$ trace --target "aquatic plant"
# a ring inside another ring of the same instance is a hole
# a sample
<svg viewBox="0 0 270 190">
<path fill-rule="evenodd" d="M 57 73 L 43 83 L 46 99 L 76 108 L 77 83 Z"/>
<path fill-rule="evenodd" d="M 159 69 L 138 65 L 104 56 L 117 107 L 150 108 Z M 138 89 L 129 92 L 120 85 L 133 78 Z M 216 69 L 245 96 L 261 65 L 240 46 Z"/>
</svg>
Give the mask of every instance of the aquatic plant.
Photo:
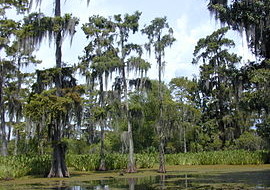
<svg viewBox="0 0 270 190">
<path fill-rule="evenodd" d="M 0 179 L 7 179 L 21 177 L 27 175 L 43 175 L 49 172 L 50 166 L 50 155 L 39 155 L 33 156 L 19 155 L 21 156 L 16 156 L 0 157 Z"/>
<path fill-rule="evenodd" d="M 259 164 L 264 164 L 268 162 L 269 154 L 269 152 L 265 151 L 257 151 L 253 152 L 242 150 L 233 150 L 231 151 L 218 151 L 206 152 L 190 153 L 168 154 L 166 157 L 167 163 L 171 165 L 216 165 L 220 164 L 225 165 L 238 165 Z"/>
</svg>

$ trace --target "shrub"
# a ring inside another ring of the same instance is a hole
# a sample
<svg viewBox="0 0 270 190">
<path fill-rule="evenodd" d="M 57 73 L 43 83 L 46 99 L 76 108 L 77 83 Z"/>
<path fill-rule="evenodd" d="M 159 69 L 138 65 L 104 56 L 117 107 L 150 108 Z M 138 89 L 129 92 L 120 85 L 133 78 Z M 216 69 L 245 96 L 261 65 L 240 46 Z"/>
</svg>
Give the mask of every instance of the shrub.
<svg viewBox="0 0 270 190">
<path fill-rule="evenodd" d="M 251 132 L 245 132 L 235 141 L 236 149 L 241 149 L 245 150 L 252 151 L 260 150 L 262 148 L 263 144 L 263 139 L 255 134 Z"/>
</svg>

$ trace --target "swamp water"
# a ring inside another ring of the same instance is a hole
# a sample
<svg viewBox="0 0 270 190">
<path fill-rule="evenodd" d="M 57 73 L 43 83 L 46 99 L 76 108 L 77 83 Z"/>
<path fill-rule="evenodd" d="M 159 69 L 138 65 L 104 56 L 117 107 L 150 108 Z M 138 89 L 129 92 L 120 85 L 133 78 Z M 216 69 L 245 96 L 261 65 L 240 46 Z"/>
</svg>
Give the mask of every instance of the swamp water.
<svg viewBox="0 0 270 190">
<path fill-rule="evenodd" d="M 247 169 L 239 169 L 242 171 L 238 171 L 237 168 L 233 170 L 227 169 L 204 170 L 200 168 L 197 172 L 196 168 L 190 171 L 177 171 L 169 172 L 164 175 L 151 174 L 141 175 L 126 174 L 122 176 L 115 175 L 114 177 L 106 175 L 97 180 L 91 180 L 91 176 L 84 176 L 83 179 L 79 176 L 67 180 L 55 179 L 48 179 L 39 181 L 38 179 L 34 179 L 33 182 L 21 183 L 16 183 L 16 179 L 13 183 L 0 184 L 0 190 L 9 189 L 46 189 L 69 190 L 149 190 L 164 189 L 168 190 L 179 189 L 270 189 L 270 170 L 268 166 L 267 168 L 253 169 L 255 168 Z"/>
</svg>

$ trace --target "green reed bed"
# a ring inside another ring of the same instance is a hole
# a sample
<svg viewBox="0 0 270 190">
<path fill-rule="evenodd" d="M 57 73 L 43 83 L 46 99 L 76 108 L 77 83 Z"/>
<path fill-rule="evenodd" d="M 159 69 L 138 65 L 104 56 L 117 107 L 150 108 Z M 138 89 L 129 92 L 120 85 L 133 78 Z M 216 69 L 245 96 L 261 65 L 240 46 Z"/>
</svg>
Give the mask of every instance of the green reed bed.
<svg viewBox="0 0 270 190">
<path fill-rule="evenodd" d="M 90 171 L 97 170 L 99 167 L 100 163 L 100 159 L 99 154 L 89 154 L 87 155 L 68 155 L 67 158 L 67 164 L 69 167 L 73 167 L 76 169 L 74 170 L 83 171 Z M 105 157 L 105 164 L 107 169 L 110 170 L 117 170 L 126 168 L 128 161 L 128 155 L 126 154 L 113 153 L 111 154 L 107 154 Z M 139 168 L 152 168 L 157 161 L 157 154 L 136 154 L 135 157 L 136 162 L 136 166 Z"/>
<path fill-rule="evenodd" d="M 235 150 L 231 151 L 218 151 L 208 152 L 190 153 L 186 153 L 172 154 L 166 155 L 166 160 L 168 164 L 173 165 L 238 165 L 259 164 L 263 164 L 268 163 L 269 155 L 270 157 L 269 152 L 264 151 L 260 151 L 252 152 L 241 150 Z"/>
<path fill-rule="evenodd" d="M 74 170 L 83 171 L 93 171 L 98 169 L 100 164 L 100 158 L 99 154 L 89 154 L 85 155 L 68 155 L 67 158 L 67 164 L 69 167 L 73 167 L 76 169 Z M 112 153 L 114 154 L 109 154 L 105 155 L 105 163 L 106 167 L 108 170 L 112 170 L 121 169 L 125 167 L 127 163 L 127 155 L 118 154 L 116 153 Z"/>
<path fill-rule="evenodd" d="M 224 165 L 242 165 L 259 164 L 263 164 L 268 163 L 268 158 L 270 157 L 269 152 L 264 151 L 260 151 L 252 152 L 241 150 L 236 150 L 232 151 L 217 151 L 209 152 L 189 153 L 167 154 L 166 157 L 166 161 L 168 165 Z M 74 168 L 79 171 L 90 171 L 97 170 L 99 166 L 99 154 L 90 154 L 88 155 L 68 155 L 68 166 Z M 115 154 L 106 154 L 105 160 L 106 166 L 108 170 L 115 170 L 122 169 L 126 168 L 128 160 L 128 156 L 125 154 L 113 153 Z M 136 168 L 153 168 L 155 164 L 158 164 L 158 153 L 145 154 L 135 154 L 136 164 Z"/>
<path fill-rule="evenodd" d="M 260 151 L 252 152 L 241 150 L 235 150 L 231 151 L 219 151 L 209 152 L 189 153 L 167 154 L 166 157 L 166 161 L 168 165 L 239 165 L 262 164 L 269 163 L 270 154 L 266 151 Z M 51 163 L 51 155 L 37 155 L 33 156 L 27 155 L 22 155 L 20 156 L 16 156 L 0 157 L 0 180 L 15 178 L 27 175 L 46 175 L 49 171 Z M 75 155 L 68 154 L 66 158 L 67 166 L 73 168 L 78 171 L 94 171 L 99 168 L 100 160 L 99 154 Z M 106 168 L 109 170 L 120 170 L 126 168 L 128 161 L 128 154 L 112 153 L 110 154 L 106 154 L 105 158 Z M 153 168 L 155 164 L 158 164 L 158 153 L 144 153 L 135 155 L 136 165 L 137 168 Z"/>
<path fill-rule="evenodd" d="M 14 156 L 0 157 L 0 180 L 3 179 L 10 179 L 20 177 L 27 175 L 42 175 L 46 174 L 49 170 L 50 164 L 50 157 L 49 155 L 35 156 L 31 156 L 22 155 L 18 156 Z"/>
</svg>

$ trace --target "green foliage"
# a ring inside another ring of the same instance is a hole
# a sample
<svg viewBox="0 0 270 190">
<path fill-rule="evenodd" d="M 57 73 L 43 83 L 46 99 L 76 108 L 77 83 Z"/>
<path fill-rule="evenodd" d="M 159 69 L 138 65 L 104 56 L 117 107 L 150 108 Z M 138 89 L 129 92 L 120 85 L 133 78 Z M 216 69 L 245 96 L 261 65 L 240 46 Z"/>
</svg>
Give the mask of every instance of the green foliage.
<svg viewBox="0 0 270 190">
<path fill-rule="evenodd" d="M 244 132 L 237 140 L 236 138 L 235 144 L 237 149 L 241 149 L 250 151 L 254 151 L 262 149 L 263 145 L 263 139 L 254 132 Z"/>
<path fill-rule="evenodd" d="M 141 30 L 143 34 L 146 34 L 148 38 L 149 42 L 145 44 L 145 47 L 148 52 L 151 53 L 151 46 L 155 47 L 154 48 L 154 52 L 156 56 L 156 59 L 159 59 L 160 56 L 163 57 L 165 53 L 165 48 L 169 46 L 170 47 L 176 39 L 173 36 L 173 29 L 169 27 L 169 25 L 167 22 L 167 18 L 165 17 L 161 18 L 156 18 L 150 22 L 152 23 Z M 163 35 L 161 34 L 165 31 L 163 30 L 167 30 L 167 34 Z M 160 64 L 162 63 L 157 63 Z"/>
<path fill-rule="evenodd" d="M 52 117 L 57 117 L 57 114 L 61 113 L 62 114 L 66 114 L 69 110 L 71 106 L 72 100 L 70 97 L 60 97 L 56 95 L 55 94 L 55 89 L 53 89 L 49 91 L 45 91 L 41 94 L 34 94 L 31 101 L 30 100 L 29 104 L 25 105 L 25 113 L 28 118 L 32 118 L 30 119 L 35 122 L 39 122 L 43 120 L 44 116 L 45 116 L 47 120 L 51 118 Z"/>
<path fill-rule="evenodd" d="M 67 158 L 67 165 L 73 167 L 77 170 L 82 171 L 91 171 L 96 170 L 99 168 L 100 164 L 100 155 L 98 154 L 88 154 L 86 155 L 68 155 Z M 114 153 L 110 154 L 106 154 L 105 157 L 105 162 L 106 168 L 110 170 L 123 169 L 126 167 L 127 163 L 127 155 L 117 154 L 118 153 Z"/>
<path fill-rule="evenodd" d="M 268 163 L 269 159 L 269 152 L 261 151 L 257 151 L 253 152 L 241 150 L 235 150 L 233 151 L 221 151 L 211 152 L 189 153 L 167 154 L 166 158 L 168 165 L 215 165 L 219 164 L 226 165 L 237 165 L 260 164 Z M 0 179 L 9 179 L 21 177 L 27 175 L 45 175 L 49 172 L 51 155 L 33 156 L 20 155 L 22 156 L 16 156 L 0 157 Z M 82 155 L 68 154 L 66 159 L 68 167 L 73 167 L 79 171 L 94 171 L 98 169 L 100 164 L 99 160 L 101 155 L 97 154 L 84 154 Z M 126 154 L 112 153 L 105 155 L 106 166 L 110 170 L 118 170 L 126 168 L 128 159 Z M 158 162 L 158 153 L 150 151 L 149 153 L 135 154 L 137 168 L 153 168 Z"/>
<path fill-rule="evenodd" d="M 269 10 L 270 4 L 270 0 L 258 0 L 254 1 L 244 0 L 231 1 L 225 0 L 222 1 L 210 0 L 209 6 L 209 10 L 213 13 L 215 13 L 216 19 L 231 26 L 233 29 L 238 30 L 241 34 L 244 30 L 246 32 L 247 38 L 246 38 L 252 51 L 256 55 L 264 57 L 268 59 L 270 58 L 269 43 L 270 39 L 268 34 L 270 30 L 268 22 L 270 15 L 269 16 L 270 8 Z"/>
<path fill-rule="evenodd" d="M 27 175 L 44 175 L 48 173 L 50 168 L 50 156 L 48 155 L 42 155 L 30 156 L 22 155 L 20 156 L 16 156 L 0 157 L 0 166 L 1 170 L 0 175 L 0 179 L 4 179 L 21 177 Z"/>
<path fill-rule="evenodd" d="M 266 117 L 268 118 L 264 119 L 262 123 L 258 123 L 256 126 L 258 130 L 258 134 L 263 138 L 269 143 L 270 141 L 270 117 Z"/>
<path fill-rule="evenodd" d="M 268 159 L 269 153 L 262 151 L 251 152 L 242 150 L 237 150 L 233 151 L 220 151 L 210 152 L 190 153 L 168 154 L 166 156 L 167 163 L 171 165 L 216 165 L 220 164 L 225 165 L 238 165 L 259 164 L 263 164 L 268 163 Z M 78 170 L 84 170 L 89 171 L 97 169 L 99 166 L 99 154 L 92 154 L 90 155 L 70 155 L 67 157 L 73 161 L 69 161 L 69 165 L 74 167 Z M 106 155 L 106 165 L 112 170 L 122 169 L 126 167 L 127 159 L 127 155 L 117 154 Z M 136 164 L 138 168 L 152 168 L 158 161 L 158 156 L 156 153 L 152 153 L 148 154 L 144 153 L 145 154 L 136 154 Z"/>
<path fill-rule="evenodd" d="M 75 27 L 79 22 L 78 18 L 74 17 L 73 18 L 71 14 L 66 14 L 62 17 L 46 17 L 44 14 L 40 13 L 32 13 L 30 14 L 24 18 L 24 23 L 22 27 L 22 30 L 18 32 L 18 36 L 20 37 L 22 46 L 26 49 L 33 48 L 35 48 L 36 45 L 40 45 L 43 39 L 47 37 L 51 43 L 51 39 L 56 38 L 56 33 L 62 32 L 64 36 L 68 34 L 72 37 L 75 33 Z"/>
<path fill-rule="evenodd" d="M 67 155 L 67 165 L 75 168 L 75 170 L 84 171 L 92 171 L 98 169 L 100 163 L 99 162 L 99 154 L 88 154 L 86 155 Z"/>
<path fill-rule="evenodd" d="M 28 9 L 29 5 L 29 1 L 27 0 L 19 0 L 21 1 L 13 0 L 5 0 L 0 2 L 0 10 L 1 14 L 5 15 L 6 9 L 16 8 L 18 14 L 24 13 L 26 11 L 30 9 Z"/>
<path fill-rule="evenodd" d="M 67 162 L 69 167 L 73 167 L 77 170 L 82 171 L 91 171 L 96 170 L 99 168 L 100 162 L 99 163 L 100 155 L 98 154 L 78 155 L 73 155 L 69 154 L 67 157 Z M 126 154 L 112 153 L 110 154 L 106 154 L 105 157 L 105 161 L 106 167 L 110 170 L 117 170 L 126 168 L 127 162 L 128 162 L 128 158 Z M 142 154 L 136 154 L 135 156 L 136 162 L 136 166 L 139 168 L 152 168 L 157 161 L 157 154 L 155 153 L 146 153 Z"/>
<path fill-rule="evenodd" d="M 259 151 L 252 152 L 241 150 L 236 150 L 232 151 L 219 151 L 211 152 L 189 153 L 166 154 L 166 160 L 169 165 L 219 165 L 217 164 L 226 165 L 238 165 L 259 164 L 263 164 L 268 163 L 269 152 Z M 92 171 L 98 169 L 99 165 L 99 154 L 90 154 L 88 155 L 68 155 L 67 159 L 69 167 L 73 167 L 77 170 L 82 171 Z M 127 162 L 127 155 L 123 154 L 114 153 L 112 154 L 106 154 L 105 158 L 106 164 L 109 170 L 114 170 L 125 169 Z M 139 168 L 153 168 L 154 165 L 158 163 L 158 153 L 144 153 L 142 154 L 136 154 L 136 166 Z"/>
<path fill-rule="evenodd" d="M 154 164 L 158 162 L 158 161 L 157 157 L 158 159 L 157 153 L 146 153 L 142 154 L 136 154 L 136 166 L 139 168 L 153 168 Z"/>
<path fill-rule="evenodd" d="M 244 123 L 241 121 L 246 119 L 243 114 L 241 116 L 238 107 L 241 92 L 238 90 L 242 88 L 242 84 L 237 73 L 238 73 L 236 65 L 242 59 L 235 54 L 228 51 L 228 48 L 232 48 L 235 45 L 233 41 L 225 37 L 226 32 L 230 29 L 227 27 L 219 29 L 206 37 L 199 40 L 195 48 L 193 63 L 197 64 L 201 59 L 203 63 L 200 67 L 200 77 L 198 82 L 198 86 L 200 93 L 200 102 L 202 109 L 202 117 L 203 129 L 208 129 L 204 126 L 211 122 L 215 125 L 211 125 L 210 129 L 216 126 L 216 131 L 205 131 L 210 138 L 213 132 L 218 135 L 222 143 L 220 147 L 218 140 L 212 143 L 214 150 L 225 147 L 226 140 L 231 138 L 229 134 L 233 132 L 235 137 L 238 137 L 241 133 L 240 129 Z M 235 130 L 230 131 L 230 127 Z"/>
<path fill-rule="evenodd" d="M 90 147 L 84 139 L 79 139 L 81 140 L 75 139 L 64 139 L 64 141 L 67 145 L 68 154 L 76 155 L 77 154 L 85 154 L 89 153 L 90 149 Z"/>
<path fill-rule="evenodd" d="M 268 163 L 269 157 L 269 152 L 259 151 L 252 152 L 241 150 L 235 150 L 233 151 L 222 151 L 208 152 L 190 153 L 170 154 L 166 155 L 166 159 L 168 163 L 168 164 L 175 165 L 238 165 L 259 164 L 263 164 Z"/>
</svg>

